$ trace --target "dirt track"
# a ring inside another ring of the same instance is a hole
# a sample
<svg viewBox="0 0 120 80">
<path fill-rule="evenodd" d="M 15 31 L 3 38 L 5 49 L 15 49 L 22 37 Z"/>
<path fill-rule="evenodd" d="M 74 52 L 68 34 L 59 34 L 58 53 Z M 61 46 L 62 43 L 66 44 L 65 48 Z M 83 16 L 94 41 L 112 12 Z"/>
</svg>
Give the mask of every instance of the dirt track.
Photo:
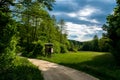
<svg viewBox="0 0 120 80">
<path fill-rule="evenodd" d="M 75 70 L 75 69 L 70 68 L 63 66 L 57 64 L 42 60 L 34 59 L 27 59 L 35 65 L 38 66 L 40 70 L 41 70 L 45 80 L 100 80 L 96 78 L 83 72 Z"/>
</svg>

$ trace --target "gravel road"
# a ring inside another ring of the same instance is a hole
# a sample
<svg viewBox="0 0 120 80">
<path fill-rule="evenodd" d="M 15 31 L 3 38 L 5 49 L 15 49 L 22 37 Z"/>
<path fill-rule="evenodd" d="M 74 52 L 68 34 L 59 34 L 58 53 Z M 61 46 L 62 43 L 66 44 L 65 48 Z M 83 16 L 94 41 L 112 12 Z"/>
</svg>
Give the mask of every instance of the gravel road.
<svg viewBox="0 0 120 80">
<path fill-rule="evenodd" d="M 38 67 L 42 72 L 44 79 L 45 80 L 100 80 L 90 75 L 80 71 L 70 68 L 63 66 L 57 64 L 42 60 L 34 59 L 27 59 L 35 65 L 38 66 Z"/>
</svg>

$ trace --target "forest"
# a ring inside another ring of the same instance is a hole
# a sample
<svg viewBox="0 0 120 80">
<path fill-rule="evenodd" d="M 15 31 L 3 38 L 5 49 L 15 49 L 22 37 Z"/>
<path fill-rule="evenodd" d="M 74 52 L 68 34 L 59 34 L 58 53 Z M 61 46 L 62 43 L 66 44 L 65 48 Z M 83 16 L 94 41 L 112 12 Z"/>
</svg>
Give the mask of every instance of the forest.
<svg viewBox="0 0 120 80">
<path fill-rule="evenodd" d="M 109 42 L 110 44 L 110 39 L 104 36 L 103 37 L 99 39 L 97 35 L 96 34 L 93 38 L 93 40 L 89 41 L 81 42 L 72 40 L 68 41 L 70 42 L 70 46 L 69 51 L 90 51 L 103 52 L 109 52 L 110 48 Z"/>
</svg>

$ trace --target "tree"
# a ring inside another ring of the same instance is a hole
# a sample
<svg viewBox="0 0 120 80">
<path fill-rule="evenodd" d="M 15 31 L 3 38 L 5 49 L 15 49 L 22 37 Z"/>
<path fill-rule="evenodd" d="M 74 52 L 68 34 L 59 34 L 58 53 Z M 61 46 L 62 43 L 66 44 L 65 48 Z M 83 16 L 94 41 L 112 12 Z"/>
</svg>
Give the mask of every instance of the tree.
<svg viewBox="0 0 120 80">
<path fill-rule="evenodd" d="M 63 29 L 64 27 L 63 25 L 65 24 L 63 19 L 61 22 L 62 27 L 58 27 L 58 24 L 55 18 L 55 16 L 53 16 L 51 17 L 46 9 L 47 8 L 49 9 L 47 10 L 52 10 L 52 6 L 55 0 L 18 0 L 16 1 L 22 5 L 23 6 L 16 5 L 16 7 L 12 10 L 16 12 L 14 17 L 12 18 L 18 18 L 16 19 L 20 24 L 18 28 L 19 32 L 19 36 L 20 38 L 19 43 L 18 45 L 22 47 L 23 51 L 25 51 L 25 53 L 29 53 L 28 54 L 32 52 L 33 48 L 32 48 L 34 44 L 32 43 L 40 41 L 44 44 L 45 43 L 53 43 L 56 47 L 57 45 L 57 50 L 55 47 L 56 51 L 55 49 L 56 52 L 60 52 L 60 50 L 60 48 L 64 48 L 62 49 L 61 50 L 65 50 L 61 52 L 65 52 L 67 48 L 66 45 L 67 47 L 68 42 L 67 38 L 67 34 L 65 33 L 65 29 Z M 63 40 L 60 40 L 61 39 Z"/>
<path fill-rule="evenodd" d="M 59 22 L 59 27 L 60 33 L 60 37 L 61 49 L 62 54 L 63 53 L 67 52 L 67 48 L 66 50 L 68 44 L 69 44 L 68 40 L 67 39 L 67 33 L 65 25 L 65 23 L 64 19 L 61 19 Z"/>
<path fill-rule="evenodd" d="M 98 40 L 98 36 L 96 35 L 93 37 L 92 44 L 91 46 L 93 51 L 99 51 Z"/>
<path fill-rule="evenodd" d="M 60 32 L 61 33 L 60 36 L 60 42 L 63 43 L 63 38 L 62 34 L 64 33 L 65 29 L 65 23 L 63 19 L 62 18 L 59 22 L 59 26 Z"/>
<path fill-rule="evenodd" d="M 120 59 L 120 0 L 116 0 L 117 2 L 117 4 L 114 10 L 114 13 L 108 16 L 107 17 L 107 24 L 103 26 L 107 32 L 107 35 L 111 42 L 110 43 L 111 48 L 111 52 L 114 56 L 119 65 L 120 65 L 120 61 L 119 63 Z"/>
<path fill-rule="evenodd" d="M 91 41 L 86 41 L 88 42 L 83 42 L 82 49 L 80 50 L 87 51 L 91 51 L 91 44 L 92 46 Z"/>
<path fill-rule="evenodd" d="M 13 1 L 11 0 L 1 0 L 0 3 L 0 31 L 1 29 L 0 34 L 0 72 L 7 70 L 11 65 L 12 62 L 16 54 L 15 55 L 15 51 L 17 42 L 16 32 L 17 34 L 17 24 L 15 20 L 14 21 L 10 15 L 12 13 L 7 12 L 10 11 L 9 6 L 12 5 L 13 5 Z"/>
<path fill-rule="evenodd" d="M 67 32 L 65 23 L 64 19 L 61 19 L 59 22 L 59 29 L 61 34 L 60 35 L 60 42 L 64 44 L 65 42 L 66 44 L 67 38 Z"/>
<path fill-rule="evenodd" d="M 24 7 L 29 5 L 30 6 L 31 6 L 33 2 L 37 2 L 42 6 L 45 8 L 49 9 L 47 10 L 52 10 L 53 8 L 53 2 L 54 4 L 55 0 L 15 0 L 20 3 L 24 6 Z M 10 1 L 11 0 L 9 0 L 9 1 Z"/>
<path fill-rule="evenodd" d="M 14 5 L 13 0 L 0 0 L 0 10 L 3 12 L 8 12 L 9 10 L 9 6 L 12 5 L 13 6 Z"/>
<path fill-rule="evenodd" d="M 99 44 L 99 50 L 103 52 L 109 52 L 109 40 L 110 42 L 109 38 L 105 37 L 102 37 L 99 41 L 98 46 Z"/>
<path fill-rule="evenodd" d="M 69 40 L 69 48 L 68 46 L 69 51 L 77 51 L 81 49 L 82 43 L 82 42 L 77 41 L 73 40 Z"/>
<path fill-rule="evenodd" d="M 35 41 L 42 40 L 42 41 L 47 42 L 47 38 L 50 32 L 50 30 L 51 29 L 50 26 L 52 23 L 52 21 L 50 15 L 49 15 L 47 10 L 46 9 L 47 7 L 50 11 L 52 9 L 52 5 L 54 1 L 55 0 L 33 0 L 35 1 L 31 0 L 20 0 L 16 1 L 19 2 L 16 4 L 20 4 L 22 5 L 21 7 L 16 5 L 12 11 L 16 12 L 14 17 L 18 19 L 15 20 L 19 20 L 19 21 L 21 25 L 20 24 L 18 28 L 19 32 L 19 38 L 20 36 L 19 45 L 22 47 L 24 47 L 23 50 L 24 48 L 27 53 L 31 52 L 32 43 Z M 47 32 L 49 31 L 49 33 L 46 33 L 46 30 Z M 48 30 L 46 29 L 50 29 L 49 30 Z M 49 39 L 51 39 L 50 37 Z M 44 28 L 45 27 L 47 28 Z"/>
</svg>

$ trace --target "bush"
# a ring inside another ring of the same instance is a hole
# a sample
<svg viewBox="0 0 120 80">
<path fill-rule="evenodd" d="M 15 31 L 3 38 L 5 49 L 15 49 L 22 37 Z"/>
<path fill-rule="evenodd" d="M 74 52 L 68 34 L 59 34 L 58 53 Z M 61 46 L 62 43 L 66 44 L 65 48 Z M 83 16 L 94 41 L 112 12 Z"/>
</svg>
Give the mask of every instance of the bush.
<svg viewBox="0 0 120 80">
<path fill-rule="evenodd" d="M 36 42 L 33 43 L 35 47 L 34 47 L 32 52 L 33 54 L 33 56 L 37 57 L 35 56 L 39 55 L 43 56 L 44 54 L 44 47 L 43 43 L 39 40 L 40 41 Z"/>
<path fill-rule="evenodd" d="M 66 46 L 62 44 L 60 46 L 60 52 L 63 53 L 67 53 L 68 51 Z"/>
<path fill-rule="evenodd" d="M 22 56 L 29 57 L 33 55 L 31 54 L 30 53 L 34 50 L 32 49 L 36 46 L 32 43 L 27 44 L 29 43 L 23 43 L 25 44 L 23 47 L 23 49 Z"/>
<path fill-rule="evenodd" d="M 5 71 L 0 71 L 0 80 L 43 80 L 43 78 L 41 74 L 41 73 L 38 68 L 30 63 L 27 59 L 23 58 L 16 57 L 16 58 L 13 62 L 12 67 L 9 68 Z"/>
<path fill-rule="evenodd" d="M 44 47 L 43 42 L 39 40 L 39 41 L 34 42 L 29 44 L 29 47 L 28 44 L 25 48 L 23 54 L 22 52 L 22 56 L 31 57 L 37 57 L 39 55 L 43 56 L 44 54 Z"/>
<path fill-rule="evenodd" d="M 54 45 L 53 51 L 54 50 L 53 52 L 56 53 L 60 53 L 60 43 L 56 41 L 53 43 Z"/>
<path fill-rule="evenodd" d="M 17 45 L 16 48 L 16 53 L 19 54 L 22 52 L 23 48 L 21 46 Z"/>
</svg>

